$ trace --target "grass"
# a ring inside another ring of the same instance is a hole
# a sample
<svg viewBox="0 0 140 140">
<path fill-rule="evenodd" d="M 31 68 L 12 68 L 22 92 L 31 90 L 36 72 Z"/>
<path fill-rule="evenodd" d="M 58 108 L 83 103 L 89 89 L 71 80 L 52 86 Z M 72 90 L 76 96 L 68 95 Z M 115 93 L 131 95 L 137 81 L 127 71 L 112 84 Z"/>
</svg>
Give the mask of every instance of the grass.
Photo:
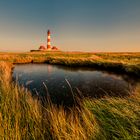
<svg viewBox="0 0 140 140">
<path fill-rule="evenodd" d="M 113 139 L 111 140 L 122 139 L 127 140 L 136 139 L 134 140 L 140 139 L 140 85 L 137 85 L 135 92 L 128 97 L 122 98 L 107 97 L 100 99 L 86 99 L 80 102 L 79 100 L 80 108 L 75 106 L 67 111 L 61 106 L 57 107 L 49 101 L 47 103 L 45 106 L 42 106 L 41 101 L 36 98 L 31 96 L 30 92 L 23 88 L 11 82 L 11 72 L 13 65 L 12 63 L 26 63 L 37 62 L 35 63 L 45 62 L 55 64 L 59 64 L 71 66 L 93 66 L 97 65 L 107 68 L 122 68 L 126 72 L 132 73 L 139 74 L 140 57 L 140 53 L 118 53 L 120 54 L 112 53 L 113 54 L 105 53 L 65 53 L 61 52 L 53 53 L 48 53 L 14 53 L 0 54 L 0 120 L 0 139 L 4 139 L 9 140 L 13 139 L 16 140 L 24 139 L 29 140 L 47 139 L 70 140 L 85 140 L 89 139 L 106 140 Z"/>
<path fill-rule="evenodd" d="M 30 92 L 19 86 L 14 84 L 10 82 L 11 64 L 9 63 L 1 62 L 0 65 L 0 139 L 4 139 L 9 140 L 13 139 L 15 140 L 26 139 L 24 140 L 31 139 L 37 140 L 40 139 L 44 140 L 49 139 L 59 139 L 59 140 L 63 139 L 68 140 L 75 139 L 79 140 L 84 139 L 89 139 L 94 135 L 95 135 L 98 130 L 98 127 L 96 123 L 94 115 L 90 112 L 87 108 L 83 107 L 80 109 L 75 107 L 70 110 L 68 111 L 70 112 L 65 111 L 63 107 L 61 106 L 58 108 L 50 102 L 48 102 L 48 103 L 45 107 L 41 105 L 40 100 L 32 97 L 30 93 Z"/>
<path fill-rule="evenodd" d="M 100 130 L 101 136 L 100 134 L 100 139 L 122 139 L 127 140 L 136 139 L 136 140 L 140 139 L 140 97 L 139 95 L 135 95 L 125 99 L 117 98 L 109 98 L 97 100 L 93 101 L 94 100 L 89 100 L 85 101 L 85 104 L 92 113 L 96 116 L 96 120 L 101 129 Z M 140 93 L 140 89 L 137 93 L 138 94 Z"/>
<path fill-rule="evenodd" d="M 0 53 L 0 61 L 4 61 L 9 62 L 16 64 L 27 63 L 48 63 L 53 64 L 79 67 L 79 66 L 90 67 L 94 67 L 107 70 L 114 71 L 122 73 L 126 73 L 138 76 L 140 76 L 140 53 L 91 53 L 73 52 L 32 52 L 28 53 Z"/>
</svg>

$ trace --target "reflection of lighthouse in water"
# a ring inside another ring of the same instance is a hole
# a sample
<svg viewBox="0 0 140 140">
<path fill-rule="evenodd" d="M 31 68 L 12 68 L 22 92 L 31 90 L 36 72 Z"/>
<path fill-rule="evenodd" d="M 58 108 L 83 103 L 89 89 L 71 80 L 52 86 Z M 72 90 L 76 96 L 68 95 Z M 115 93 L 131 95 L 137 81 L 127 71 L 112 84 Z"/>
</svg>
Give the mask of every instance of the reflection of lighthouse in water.
<svg viewBox="0 0 140 140">
<path fill-rule="evenodd" d="M 47 50 L 51 50 L 51 41 L 50 30 L 48 30 L 47 35 Z"/>
<path fill-rule="evenodd" d="M 52 72 L 52 66 L 51 65 L 47 65 L 47 68 L 48 76 L 50 76 Z"/>
</svg>

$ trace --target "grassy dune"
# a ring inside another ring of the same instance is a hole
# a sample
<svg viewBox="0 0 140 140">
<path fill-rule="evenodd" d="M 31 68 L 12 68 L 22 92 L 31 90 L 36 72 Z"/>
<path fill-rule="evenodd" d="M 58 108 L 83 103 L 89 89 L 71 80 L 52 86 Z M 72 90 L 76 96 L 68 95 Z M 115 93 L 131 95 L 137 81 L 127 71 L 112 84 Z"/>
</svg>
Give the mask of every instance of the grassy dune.
<svg viewBox="0 0 140 140">
<path fill-rule="evenodd" d="M 120 98 L 108 97 L 101 99 L 86 99 L 83 101 L 79 101 L 80 107 L 74 107 L 67 111 L 61 106 L 57 107 L 49 101 L 46 106 L 42 106 L 41 101 L 36 98 L 31 96 L 30 92 L 23 88 L 16 85 L 11 82 L 11 70 L 14 63 L 46 62 L 54 64 L 60 64 L 72 66 L 78 65 L 85 66 L 93 66 L 93 64 L 103 65 L 107 67 L 113 67 L 120 64 L 127 70 L 132 73 L 132 71 L 139 75 L 140 53 L 131 54 L 127 53 L 126 54 L 106 53 L 95 54 L 89 53 L 65 53 L 59 52 L 51 54 L 51 53 L 28 53 L 6 54 L 1 53 L 0 58 L 1 62 L 0 63 L 0 139 L 4 139 L 9 140 L 13 139 L 16 140 L 24 139 L 28 140 L 32 139 L 36 140 L 40 139 L 44 140 L 48 139 L 69 140 L 80 140 L 95 139 L 99 140 L 104 139 L 108 140 L 111 139 L 122 139 L 126 140 L 131 139 L 140 139 L 140 85 L 138 85 L 135 91 L 131 96 L 124 98 Z"/>
</svg>

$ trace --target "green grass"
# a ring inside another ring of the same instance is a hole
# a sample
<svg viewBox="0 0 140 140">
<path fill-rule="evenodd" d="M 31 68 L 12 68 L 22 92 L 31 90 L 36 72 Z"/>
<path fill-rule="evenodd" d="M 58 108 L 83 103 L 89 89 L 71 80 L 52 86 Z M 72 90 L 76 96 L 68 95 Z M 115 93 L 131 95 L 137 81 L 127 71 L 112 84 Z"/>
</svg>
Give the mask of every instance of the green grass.
<svg viewBox="0 0 140 140">
<path fill-rule="evenodd" d="M 94 100 L 89 100 L 85 101 L 85 104 L 88 108 L 95 116 L 97 122 L 101 129 L 100 130 L 101 136 L 100 134 L 99 139 L 122 139 L 126 140 L 133 139 L 140 139 L 140 96 L 138 95 L 136 95 L 125 99 L 117 98 L 109 98 L 97 100 L 93 101 Z M 137 91 L 138 93 L 139 95 L 139 91 Z"/>
<path fill-rule="evenodd" d="M 133 53 L 119 53 L 121 54 L 111 53 L 113 54 L 105 53 L 96 54 L 90 53 L 68 53 L 59 52 L 55 53 L 29 53 L 21 54 L 23 53 L 5 54 L 1 53 L 0 58 L 1 62 L 0 63 L 0 139 L 12 140 L 10 139 L 18 140 L 22 139 L 29 140 L 47 139 L 70 140 L 85 140 L 89 139 L 106 140 L 112 139 L 111 140 L 121 139 L 126 140 L 133 139 L 137 140 L 140 139 L 140 85 L 138 85 L 135 91 L 131 96 L 123 98 L 115 98 L 107 97 L 100 99 L 86 99 L 82 101 L 80 99 L 79 103 L 81 107 L 74 107 L 67 111 L 61 106 L 57 107 L 49 101 L 46 106 L 42 106 L 41 101 L 34 97 L 32 97 L 30 92 L 23 88 L 11 82 L 11 71 L 13 66 L 12 63 L 19 63 L 42 62 L 46 62 L 54 64 L 59 64 L 71 66 L 88 66 L 99 65 L 109 68 L 122 68 L 129 71 L 134 72 L 139 74 L 139 53 L 131 54 Z"/>
</svg>

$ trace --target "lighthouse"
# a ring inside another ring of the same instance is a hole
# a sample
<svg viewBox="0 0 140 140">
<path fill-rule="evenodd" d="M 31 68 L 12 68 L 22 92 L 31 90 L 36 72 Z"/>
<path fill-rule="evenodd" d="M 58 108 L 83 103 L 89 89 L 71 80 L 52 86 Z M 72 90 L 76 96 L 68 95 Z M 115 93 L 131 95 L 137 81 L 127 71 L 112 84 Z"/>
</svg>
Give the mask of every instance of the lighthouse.
<svg viewBox="0 0 140 140">
<path fill-rule="evenodd" d="M 37 50 L 40 51 L 60 51 L 58 47 L 54 46 L 51 46 L 51 34 L 49 29 L 47 32 L 47 44 L 45 45 L 40 45 L 39 49 Z M 32 50 L 30 51 L 34 51 L 36 50 Z"/>
<path fill-rule="evenodd" d="M 50 30 L 48 30 L 47 35 L 47 50 L 51 50 L 51 41 Z"/>
</svg>

